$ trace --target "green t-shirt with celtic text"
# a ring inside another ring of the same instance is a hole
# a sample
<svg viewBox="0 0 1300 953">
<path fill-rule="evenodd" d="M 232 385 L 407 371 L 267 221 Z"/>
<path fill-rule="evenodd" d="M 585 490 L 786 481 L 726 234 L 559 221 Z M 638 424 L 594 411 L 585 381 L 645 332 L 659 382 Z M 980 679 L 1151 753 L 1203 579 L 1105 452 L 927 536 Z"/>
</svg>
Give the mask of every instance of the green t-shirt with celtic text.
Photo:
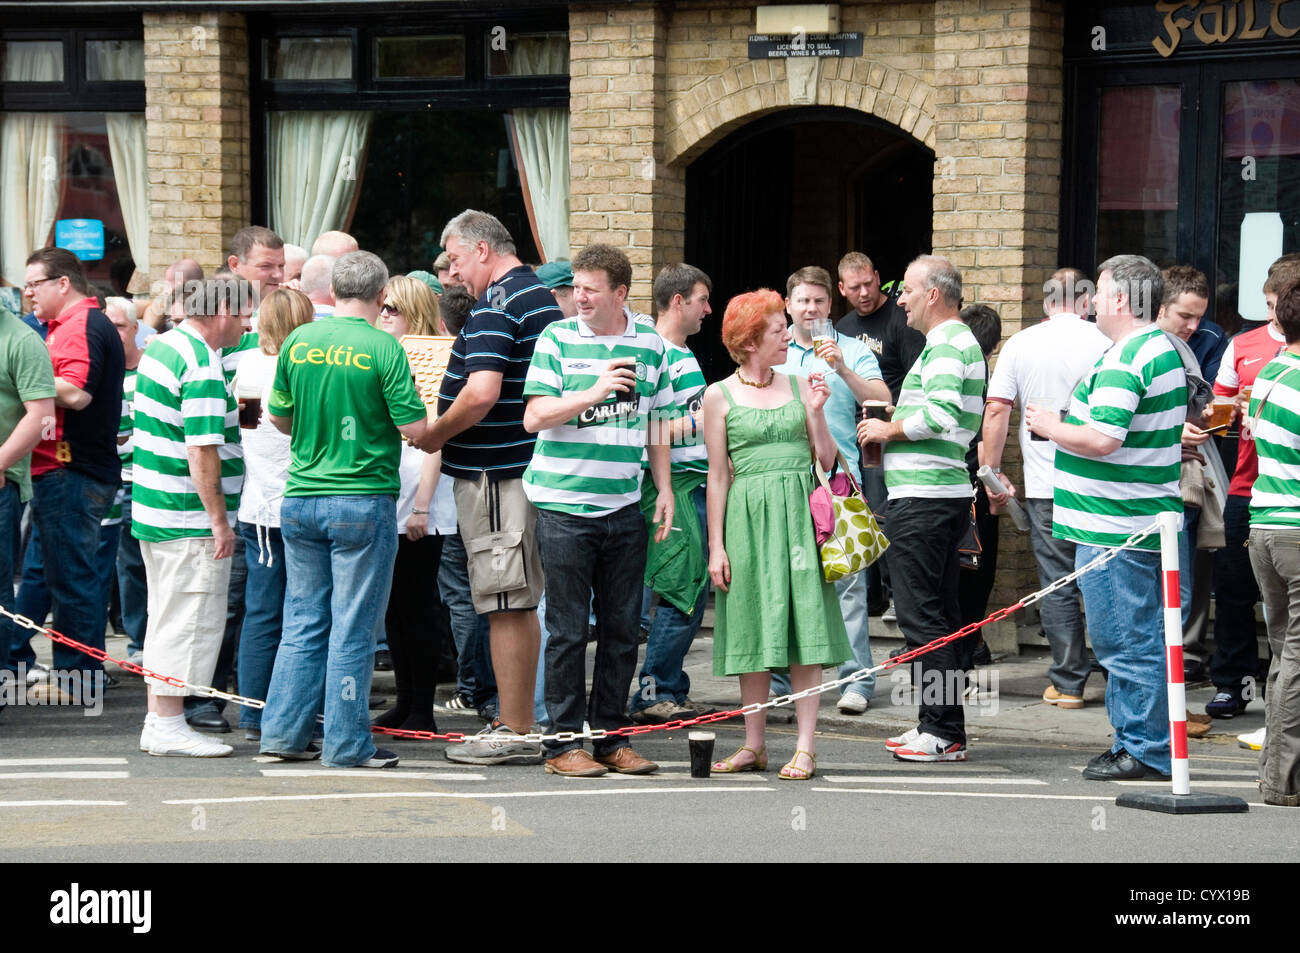
<svg viewBox="0 0 1300 953">
<path fill-rule="evenodd" d="M 400 486 L 398 471 L 401 438 L 396 428 L 422 419 L 427 413 L 416 389 L 406 354 L 394 336 L 373 327 L 362 318 L 335 315 L 295 329 L 281 345 L 270 401 L 269 413 L 282 417 L 292 416 L 291 461 L 285 496 L 366 495 L 397 495 Z"/>
</svg>

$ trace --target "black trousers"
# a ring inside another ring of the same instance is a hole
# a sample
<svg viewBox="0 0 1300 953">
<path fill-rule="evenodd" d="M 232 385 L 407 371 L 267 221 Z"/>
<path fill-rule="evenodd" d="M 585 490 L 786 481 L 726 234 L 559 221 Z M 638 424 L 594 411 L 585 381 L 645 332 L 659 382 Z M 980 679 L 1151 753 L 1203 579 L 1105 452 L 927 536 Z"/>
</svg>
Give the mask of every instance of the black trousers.
<svg viewBox="0 0 1300 953">
<path fill-rule="evenodd" d="M 909 648 L 918 647 L 960 628 L 958 545 L 969 519 L 971 498 L 949 499 L 912 498 L 890 500 L 888 511 L 888 533 L 891 543 L 887 552 L 898 622 Z M 944 741 L 966 743 L 963 706 L 964 672 L 958 643 L 950 643 L 920 657 L 913 665 L 913 688 L 919 699 L 919 730 L 934 735 Z"/>
</svg>

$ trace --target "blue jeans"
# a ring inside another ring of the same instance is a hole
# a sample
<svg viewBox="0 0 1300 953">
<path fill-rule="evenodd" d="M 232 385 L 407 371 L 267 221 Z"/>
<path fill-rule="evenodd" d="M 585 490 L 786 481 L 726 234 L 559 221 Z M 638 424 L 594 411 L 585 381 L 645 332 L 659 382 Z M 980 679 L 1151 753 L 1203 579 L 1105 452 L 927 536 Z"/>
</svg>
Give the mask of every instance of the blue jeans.
<svg viewBox="0 0 1300 953">
<path fill-rule="evenodd" d="M 837 580 L 834 584 L 852 652 L 852 657 L 838 668 L 838 677 L 843 678 L 863 668 L 871 668 L 874 664 L 870 648 L 867 604 L 868 600 L 868 576 L 865 571 Z M 842 686 L 841 695 L 852 693 L 860 694 L 869 701 L 873 697 L 877 676 L 873 674 L 864 679 Z"/>
<path fill-rule="evenodd" d="M 1089 632 L 1097 659 L 1107 672 L 1106 709 L 1115 733 L 1114 752 L 1122 748 L 1143 764 L 1169 774 L 1171 759 L 1159 553 L 1129 549 L 1077 579 L 1083 596 Z M 1106 552 L 1103 548 L 1081 544 L 1076 546 L 1076 569 Z"/>
<path fill-rule="evenodd" d="M 0 605 L 11 612 L 15 611 L 14 589 L 12 584 L 18 552 L 22 509 L 18 484 L 7 481 L 0 489 Z M 10 646 L 19 639 L 18 632 L 7 617 L 0 617 L 0 668 L 6 667 L 10 652 Z"/>
<path fill-rule="evenodd" d="M 287 580 L 284 608 L 284 627 L 262 717 L 261 751 L 265 753 L 304 751 L 310 741 L 323 698 L 325 720 L 322 764 L 334 767 L 351 767 L 369 760 L 376 750 L 371 738 L 368 705 L 376 639 L 383 627 L 397 546 L 395 499 L 386 495 L 285 497 L 280 514 Z"/>
<path fill-rule="evenodd" d="M 101 537 L 101 522 L 111 506 L 118 484 L 101 483 L 81 473 L 63 467 L 34 478 L 32 503 L 33 533 L 29 553 L 38 536 L 57 542 L 48 553 L 38 550 L 34 558 L 43 562 L 42 589 L 23 594 L 28 585 L 26 578 L 17 598 L 20 607 L 27 603 L 40 617 L 22 612 L 40 624 L 46 615 L 41 605 L 54 604 L 54 629 L 83 644 L 104 649 L 107 620 L 107 585 L 102 578 L 98 559 Z M 55 642 L 53 646 L 53 669 L 60 670 L 102 671 L 102 663 L 79 651 Z M 25 659 L 31 651 L 24 643 L 14 654 L 15 661 Z M 48 588 L 48 602 L 42 594 Z"/>
<path fill-rule="evenodd" d="M 244 543 L 244 557 L 247 573 L 244 615 L 239 639 L 237 668 L 240 694 L 251 698 L 266 699 L 282 631 L 286 587 L 285 552 L 280 530 L 274 527 L 261 527 L 240 521 L 237 527 Z M 259 729 L 263 710 L 241 707 L 239 726 L 245 729 Z M 259 529 L 262 535 L 261 542 L 258 537 Z"/>
<path fill-rule="evenodd" d="M 147 626 L 147 580 L 138 540 L 131 534 L 131 499 L 129 494 L 123 503 L 123 518 L 117 554 L 117 575 L 122 612 L 122 619 L 128 638 L 128 654 L 142 652 Z"/>
<path fill-rule="evenodd" d="M 685 614 L 665 600 L 661 600 L 653 618 L 639 679 L 634 689 L 629 706 L 630 712 L 637 712 L 660 701 L 670 700 L 680 705 L 686 702 L 691 682 L 683 669 L 684 659 L 699 629 L 709 597 L 709 587 L 706 582 L 692 614 Z M 699 486 L 691 494 L 704 535 L 704 557 L 708 560 L 707 523 L 704 486 Z M 643 597 L 642 606 L 649 603 Z M 645 593 L 652 592 L 647 586 Z"/>
<path fill-rule="evenodd" d="M 470 699 L 477 709 L 486 709 L 494 705 L 497 691 L 490 655 L 488 619 L 475 611 L 470 591 L 467 567 L 467 557 L 462 537 L 457 533 L 444 537 L 437 582 L 440 597 L 449 612 L 453 637 L 458 657 L 457 672 L 457 693 Z"/>
<path fill-rule="evenodd" d="M 631 724 L 626 712 L 628 692 L 636 667 L 641 594 L 648 538 L 645 521 L 636 503 L 603 517 L 582 517 L 544 509 L 538 510 L 536 531 L 547 587 L 546 706 L 554 731 L 581 731 L 584 716 L 593 729 L 617 729 Z M 588 622 L 588 601 L 593 591 L 598 641 L 590 696 L 586 691 L 585 664 Z M 607 755 L 628 743 L 624 737 L 594 741 L 596 756 Z M 547 742 L 549 758 L 580 747 L 581 741 Z"/>
</svg>

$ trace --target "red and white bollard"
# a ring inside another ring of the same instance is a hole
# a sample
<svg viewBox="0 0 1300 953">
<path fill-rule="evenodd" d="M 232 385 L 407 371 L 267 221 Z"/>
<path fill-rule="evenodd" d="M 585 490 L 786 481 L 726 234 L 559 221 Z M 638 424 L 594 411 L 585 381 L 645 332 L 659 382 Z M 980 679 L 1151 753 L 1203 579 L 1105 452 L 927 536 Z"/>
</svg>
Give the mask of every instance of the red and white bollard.
<svg viewBox="0 0 1300 953">
<path fill-rule="evenodd" d="M 1127 792 L 1117 797 L 1115 805 L 1164 813 L 1180 814 L 1233 813 L 1247 812 L 1249 805 L 1241 798 L 1217 794 L 1192 794 L 1190 790 L 1190 771 L 1186 727 L 1187 712 L 1183 665 L 1181 604 L 1179 578 L 1179 532 L 1181 513 L 1163 512 L 1157 516 L 1161 546 L 1161 580 L 1164 599 L 1164 610 L 1169 722 L 1170 726 L 1172 792 L 1139 791 Z"/>
<path fill-rule="evenodd" d="M 1173 794 L 1185 795 L 1190 793 L 1190 769 L 1186 725 L 1187 712 L 1184 674 L 1179 562 L 1179 513 L 1165 512 L 1158 515 L 1161 550 L 1161 559 L 1169 718 L 1170 729 Z"/>
</svg>

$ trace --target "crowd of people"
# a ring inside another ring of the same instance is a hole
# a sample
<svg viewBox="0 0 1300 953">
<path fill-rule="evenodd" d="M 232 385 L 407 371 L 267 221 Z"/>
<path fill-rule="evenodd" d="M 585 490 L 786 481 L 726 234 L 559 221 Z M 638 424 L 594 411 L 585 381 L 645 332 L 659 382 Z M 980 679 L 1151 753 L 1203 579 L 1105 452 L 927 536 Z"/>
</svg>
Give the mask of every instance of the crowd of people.
<svg viewBox="0 0 1300 953">
<path fill-rule="evenodd" d="M 815 264 L 727 303 L 719 331 L 737 371 L 710 385 L 688 345 L 712 312 L 710 277 L 689 263 L 667 264 L 653 279 L 653 315 L 631 307 L 632 264 L 622 250 L 598 243 L 535 269 L 521 262 L 509 232 L 493 215 L 468 209 L 448 222 L 432 270 L 396 276 L 343 232 L 324 233 L 308 252 L 257 226 L 236 233 L 226 265 L 210 277 L 191 259 L 174 262 L 154 299 L 98 298 L 71 252 L 47 247 L 30 255 L 24 288 L 32 315 L 2 318 L 0 572 L 22 573 L 17 593 L 0 586 L 4 606 L 102 650 L 114 583 L 130 659 L 150 673 L 140 749 L 156 756 L 219 757 L 232 753 L 223 701 L 191 690 L 208 685 L 266 702 L 240 708 L 238 728 L 267 755 L 340 767 L 391 767 L 398 755 L 375 745 L 372 727 L 436 732 L 438 713 L 479 713 L 485 729 L 444 751 L 451 762 L 536 765 L 563 776 L 652 773 L 658 767 L 609 730 L 701 715 L 682 665 L 715 591 L 714 674 L 737 677 L 745 705 L 873 666 L 867 617 L 885 605 L 912 649 L 984 617 L 996 566 L 998 512 L 1023 501 L 1044 585 L 1120 546 L 1121 553 L 1043 600 L 1041 619 L 1053 655 L 1043 702 L 1077 710 L 1094 663 L 1107 674 L 1106 705 L 1116 740 L 1083 770 L 1090 779 L 1167 778 L 1171 769 L 1157 536 L 1129 541 L 1161 512 L 1182 513 L 1187 675 L 1206 669 L 1218 689 L 1207 715 L 1236 716 L 1255 696 L 1254 604 L 1263 593 L 1271 652 L 1260 774 L 1268 803 L 1300 804 L 1298 619 L 1290 595 L 1300 583 L 1300 367 L 1300 255 L 1279 259 L 1264 286 L 1270 321 L 1232 337 L 1204 318 L 1210 289 L 1199 271 L 1122 254 L 1102 263 L 1095 278 L 1063 268 L 1044 286 L 1045 319 L 1002 342 L 1000 317 L 985 304 L 964 305 L 961 273 L 942 256 L 918 256 L 890 295 L 870 257 L 851 251 L 831 274 Z M 916 726 L 885 743 L 894 758 L 917 762 L 966 761 L 965 673 L 989 657 L 978 635 L 922 654 L 912 681 L 941 687 L 921 695 Z M 814 463 L 857 481 L 891 542 L 872 570 L 825 581 L 809 509 Z M 454 337 L 434 408 L 420 399 L 403 337 Z M 795 701 L 798 733 L 781 779 L 814 777 L 819 695 Z M 37 665 L 27 631 L 4 623 L 0 662 L 54 694 L 70 685 Z M 744 745 L 712 766 L 715 773 L 767 770 L 765 712 L 746 715 Z M 56 642 L 53 670 L 83 680 L 108 678 L 96 658 Z M 435 697 L 444 612 L 456 650 L 456 689 L 443 703 Z M 397 697 L 373 715 L 369 691 L 377 650 L 390 655 Z M 874 676 L 843 684 L 838 709 L 860 714 L 872 703 Z M 1013 411 L 1018 407 L 1022 488 L 1001 471 Z M 1239 430 L 1235 459 L 1209 395 L 1209 383 Z M 1209 578 L 1217 595 L 1213 658 L 1205 657 Z M 988 490 L 975 474 L 982 465 L 1001 477 L 1003 491 Z M 830 321 L 836 290 L 852 310 Z M 588 688 L 586 647 L 597 644 Z"/>
</svg>

